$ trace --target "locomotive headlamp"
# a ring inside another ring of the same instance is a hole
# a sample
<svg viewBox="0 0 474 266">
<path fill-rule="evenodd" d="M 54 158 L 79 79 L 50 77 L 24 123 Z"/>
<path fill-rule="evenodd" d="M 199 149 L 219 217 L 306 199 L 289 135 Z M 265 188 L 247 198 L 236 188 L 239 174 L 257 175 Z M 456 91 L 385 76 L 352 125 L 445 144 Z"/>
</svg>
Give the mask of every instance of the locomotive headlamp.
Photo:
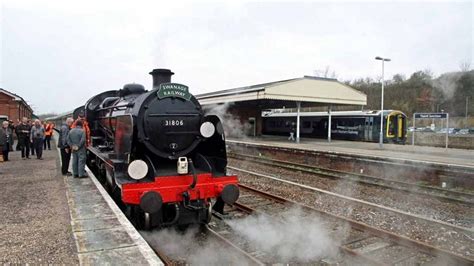
<svg viewBox="0 0 474 266">
<path fill-rule="evenodd" d="M 200 128 L 200 132 L 203 137 L 208 138 L 214 135 L 215 131 L 215 129 L 214 125 L 210 122 L 205 122 L 203 123 L 202 123 Z"/>
<path fill-rule="evenodd" d="M 136 180 L 139 180 L 143 178 L 147 175 L 148 171 L 148 167 L 146 163 L 142 160 L 135 160 L 131 162 L 128 167 L 128 175 L 132 178 Z"/>
</svg>

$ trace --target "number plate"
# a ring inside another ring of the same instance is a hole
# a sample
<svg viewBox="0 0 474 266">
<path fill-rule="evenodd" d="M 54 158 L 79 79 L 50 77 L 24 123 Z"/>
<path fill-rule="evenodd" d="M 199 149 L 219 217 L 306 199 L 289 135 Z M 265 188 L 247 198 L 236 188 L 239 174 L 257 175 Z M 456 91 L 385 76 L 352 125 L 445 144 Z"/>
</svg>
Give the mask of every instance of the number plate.
<svg viewBox="0 0 474 266">
<path fill-rule="evenodd" d="M 163 121 L 162 125 L 165 126 L 184 126 L 184 121 L 179 119 L 168 119 L 170 120 L 166 119 L 168 120 L 163 120 Z"/>
</svg>

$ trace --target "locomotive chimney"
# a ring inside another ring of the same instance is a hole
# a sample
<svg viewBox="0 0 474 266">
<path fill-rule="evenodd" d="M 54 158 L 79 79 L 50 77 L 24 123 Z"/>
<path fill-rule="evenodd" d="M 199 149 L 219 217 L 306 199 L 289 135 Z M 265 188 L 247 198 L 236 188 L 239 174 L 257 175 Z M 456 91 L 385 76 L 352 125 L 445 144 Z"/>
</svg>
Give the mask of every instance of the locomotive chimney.
<svg viewBox="0 0 474 266">
<path fill-rule="evenodd" d="M 174 73 L 171 70 L 167 69 L 154 69 L 148 74 L 152 75 L 153 79 L 153 89 L 155 89 L 159 88 L 159 85 L 163 83 L 168 83 L 171 81 L 171 77 Z"/>
</svg>

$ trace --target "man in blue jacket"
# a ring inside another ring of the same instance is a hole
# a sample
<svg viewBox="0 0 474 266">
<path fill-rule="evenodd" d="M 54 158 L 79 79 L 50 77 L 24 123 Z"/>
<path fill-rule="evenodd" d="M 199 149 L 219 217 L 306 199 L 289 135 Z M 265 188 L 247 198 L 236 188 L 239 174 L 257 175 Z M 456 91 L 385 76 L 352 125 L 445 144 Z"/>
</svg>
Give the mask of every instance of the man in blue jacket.
<svg viewBox="0 0 474 266">
<path fill-rule="evenodd" d="M 72 160 L 73 176 L 76 178 L 80 178 L 87 177 L 85 174 L 86 152 L 86 135 L 83 129 L 83 125 L 82 121 L 78 120 L 75 128 L 71 129 L 67 136 L 67 143 L 71 150 L 72 154 Z"/>
</svg>

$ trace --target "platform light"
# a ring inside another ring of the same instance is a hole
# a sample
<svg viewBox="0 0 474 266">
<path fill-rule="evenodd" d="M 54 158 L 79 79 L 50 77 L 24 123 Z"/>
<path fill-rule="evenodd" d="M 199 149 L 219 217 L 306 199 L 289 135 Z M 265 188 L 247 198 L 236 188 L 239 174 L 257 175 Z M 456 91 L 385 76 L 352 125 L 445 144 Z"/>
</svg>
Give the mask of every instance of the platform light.
<svg viewBox="0 0 474 266">
<path fill-rule="evenodd" d="M 388 62 L 392 60 L 388 58 L 383 58 L 379 56 L 378 56 L 374 58 L 377 60 L 381 60 L 382 62 L 382 83 L 381 102 L 381 124 L 380 122 L 381 127 L 380 127 L 379 146 L 381 148 L 383 148 L 383 131 L 384 125 L 383 120 L 384 114 L 383 110 L 384 90 L 384 62 Z"/>
</svg>

